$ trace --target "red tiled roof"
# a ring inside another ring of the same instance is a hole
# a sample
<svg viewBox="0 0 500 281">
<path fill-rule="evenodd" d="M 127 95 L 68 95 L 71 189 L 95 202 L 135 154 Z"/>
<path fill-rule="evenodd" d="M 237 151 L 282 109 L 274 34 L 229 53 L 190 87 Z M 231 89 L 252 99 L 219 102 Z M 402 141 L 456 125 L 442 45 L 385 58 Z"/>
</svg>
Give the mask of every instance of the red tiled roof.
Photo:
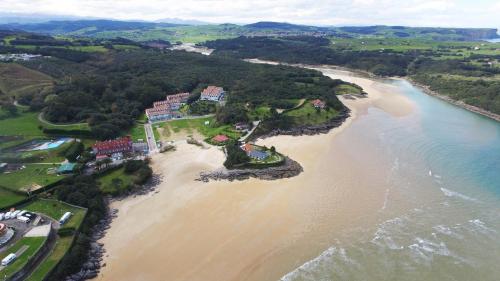
<svg viewBox="0 0 500 281">
<path fill-rule="evenodd" d="M 229 138 L 227 136 L 223 135 L 217 135 L 213 137 L 212 140 L 218 142 L 224 142 L 229 140 Z"/>
<path fill-rule="evenodd" d="M 243 147 L 241 147 L 243 151 L 244 150 L 247 154 L 248 153 L 253 150 L 253 145 L 248 143 L 245 144 L 241 146 Z"/>
<path fill-rule="evenodd" d="M 166 101 L 174 101 L 176 102 L 187 101 L 188 98 L 190 94 L 190 93 L 185 92 L 187 93 L 180 93 L 172 95 L 169 95 L 166 97 Z"/>
<path fill-rule="evenodd" d="M 217 97 L 221 95 L 224 91 L 222 87 L 212 86 L 208 86 L 207 88 L 202 91 L 201 96 L 204 97 Z"/>
<path fill-rule="evenodd" d="M 323 107 L 325 106 L 325 102 L 322 101 L 318 99 L 312 101 L 310 102 L 314 105 L 312 106 L 319 107 Z"/>
<path fill-rule="evenodd" d="M 98 155 L 111 153 L 127 151 L 131 150 L 132 146 L 132 141 L 129 135 L 115 140 L 109 140 L 100 142 L 96 142 L 93 146 L 93 148 L 97 153 Z"/>
</svg>

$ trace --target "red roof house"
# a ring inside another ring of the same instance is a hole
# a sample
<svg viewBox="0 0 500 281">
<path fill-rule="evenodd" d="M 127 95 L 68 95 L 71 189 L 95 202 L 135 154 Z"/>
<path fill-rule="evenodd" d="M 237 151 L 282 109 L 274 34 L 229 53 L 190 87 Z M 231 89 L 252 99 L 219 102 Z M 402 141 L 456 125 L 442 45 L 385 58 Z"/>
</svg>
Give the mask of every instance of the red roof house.
<svg viewBox="0 0 500 281">
<path fill-rule="evenodd" d="M 98 156 L 102 155 L 106 155 L 121 152 L 131 152 L 132 150 L 132 140 L 130 136 L 126 136 L 118 139 L 99 142 L 97 142 L 93 145 L 93 149 L 94 153 Z"/>
<path fill-rule="evenodd" d="M 326 104 L 326 103 L 318 99 L 314 99 L 316 100 L 311 101 L 312 105 L 316 108 L 320 108 L 321 109 L 325 108 Z"/>
<path fill-rule="evenodd" d="M 224 99 L 225 93 L 224 89 L 221 87 L 213 86 L 209 86 L 203 90 L 200 97 L 200 100 L 217 101 L 221 101 Z"/>
<path fill-rule="evenodd" d="M 227 136 L 223 135 L 217 135 L 215 136 L 211 139 L 215 142 L 221 143 L 224 142 L 228 141 L 229 139 Z"/>
</svg>

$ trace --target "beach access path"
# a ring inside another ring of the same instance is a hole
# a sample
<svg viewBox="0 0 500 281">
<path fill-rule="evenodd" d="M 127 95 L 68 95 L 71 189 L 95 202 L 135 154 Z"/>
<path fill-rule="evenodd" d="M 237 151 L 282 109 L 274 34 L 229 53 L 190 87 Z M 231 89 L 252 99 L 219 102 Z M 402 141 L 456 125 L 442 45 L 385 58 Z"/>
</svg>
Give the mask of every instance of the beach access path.
<svg viewBox="0 0 500 281">
<path fill-rule="evenodd" d="M 155 138 L 152 125 L 150 124 L 152 123 L 146 123 L 144 126 L 146 136 L 149 152 L 149 154 L 153 154 L 159 151 L 157 147 Z"/>
</svg>

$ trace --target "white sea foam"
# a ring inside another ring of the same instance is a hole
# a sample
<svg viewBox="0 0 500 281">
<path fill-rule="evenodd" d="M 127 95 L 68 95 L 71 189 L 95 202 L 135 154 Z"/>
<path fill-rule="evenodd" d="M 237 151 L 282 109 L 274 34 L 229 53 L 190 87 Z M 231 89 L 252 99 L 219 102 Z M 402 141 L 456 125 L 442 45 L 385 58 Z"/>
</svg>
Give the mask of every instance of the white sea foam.
<svg viewBox="0 0 500 281">
<path fill-rule="evenodd" d="M 404 226 L 404 222 L 402 218 L 396 217 L 397 218 L 390 219 L 380 224 L 375 232 L 373 237 L 371 241 L 372 243 L 377 245 L 380 247 L 386 247 L 392 250 L 396 250 L 404 248 L 403 246 L 400 246 L 396 243 L 391 235 L 392 231 L 390 230 L 393 228 L 400 228 Z"/>
<path fill-rule="evenodd" d="M 489 227 L 482 221 L 479 219 L 472 219 L 474 220 L 469 220 L 469 223 L 473 230 L 476 230 L 484 234 L 488 234 L 497 233 L 497 231 L 496 230 Z"/>
<path fill-rule="evenodd" d="M 444 195 L 450 197 L 454 197 L 469 201 L 478 202 L 478 200 L 474 198 L 470 197 L 455 191 L 444 188 L 440 188 Z"/>
<path fill-rule="evenodd" d="M 341 247 L 339 248 L 332 246 L 323 252 L 317 257 L 309 261 L 308 261 L 292 271 L 281 277 L 280 281 L 289 281 L 313 271 L 314 269 L 318 267 L 323 263 L 331 261 L 334 257 L 340 259 L 344 264 L 348 264 L 351 266 L 360 266 L 355 261 L 348 257 L 345 249 Z"/>
<path fill-rule="evenodd" d="M 463 239 L 463 235 L 460 234 L 453 230 L 456 229 L 458 225 L 454 227 L 453 228 L 448 226 L 442 225 L 437 225 L 432 228 L 435 230 L 439 233 L 448 236 L 453 237 L 459 239 Z"/>
<path fill-rule="evenodd" d="M 383 205 L 381 209 L 384 210 L 386 209 L 388 200 L 389 193 L 390 189 L 388 188 L 387 187 L 384 199 Z"/>
<path fill-rule="evenodd" d="M 450 252 L 445 243 L 441 241 L 439 242 L 435 242 L 428 239 L 421 238 L 416 236 L 415 241 L 417 242 L 408 246 L 411 251 L 417 258 L 422 260 L 428 262 L 432 261 L 434 255 L 446 256 L 450 256 Z"/>
</svg>

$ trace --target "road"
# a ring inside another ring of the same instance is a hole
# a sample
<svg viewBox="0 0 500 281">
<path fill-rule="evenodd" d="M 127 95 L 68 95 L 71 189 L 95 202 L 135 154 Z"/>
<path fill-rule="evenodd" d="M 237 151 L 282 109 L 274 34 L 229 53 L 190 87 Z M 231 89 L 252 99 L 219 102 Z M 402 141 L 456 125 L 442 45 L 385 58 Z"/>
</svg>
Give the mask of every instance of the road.
<svg viewBox="0 0 500 281">
<path fill-rule="evenodd" d="M 158 148 L 157 147 L 155 138 L 152 125 L 150 123 L 146 123 L 144 126 L 146 137 L 147 142 L 149 150 L 149 154 L 153 154 L 158 152 Z"/>
</svg>

